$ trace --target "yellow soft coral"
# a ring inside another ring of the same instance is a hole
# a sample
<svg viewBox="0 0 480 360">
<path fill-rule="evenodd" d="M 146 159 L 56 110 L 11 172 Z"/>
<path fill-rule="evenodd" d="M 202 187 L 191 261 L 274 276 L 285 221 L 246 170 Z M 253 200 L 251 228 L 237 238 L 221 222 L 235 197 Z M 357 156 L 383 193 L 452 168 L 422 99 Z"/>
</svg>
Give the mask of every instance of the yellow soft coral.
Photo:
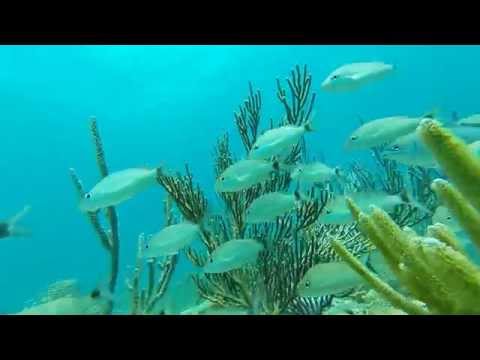
<svg viewBox="0 0 480 360">
<path fill-rule="evenodd" d="M 334 241 L 334 247 L 341 257 L 379 293 L 395 306 L 410 314 L 480 314 L 480 269 L 467 258 L 454 234 L 439 223 L 428 228 L 428 237 L 420 237 L 411 229 L 401 230 L 386 212 L 374 207 L 370 215 L 365 214 L 348 198 L 347 204 L 363 235 L 368 238 L 383 255 L 387 263 L 401 284 L 416 299 L 427 305 L 428 312 L 416 302 L 397 292 L 379 278 L 374 275 L 339 243 Z M 480 161 L 474 156 L 465 143 L 436 121 L 431 119 L 424 119 L 417 130 L 421 138 L 449 178 L 453 185 L 446 180 L 436 179 L 431 187 L 456 218 L 475 244 L 480 248 L 480 191 L 477 186 L 480 182 Z"/>
</svg>

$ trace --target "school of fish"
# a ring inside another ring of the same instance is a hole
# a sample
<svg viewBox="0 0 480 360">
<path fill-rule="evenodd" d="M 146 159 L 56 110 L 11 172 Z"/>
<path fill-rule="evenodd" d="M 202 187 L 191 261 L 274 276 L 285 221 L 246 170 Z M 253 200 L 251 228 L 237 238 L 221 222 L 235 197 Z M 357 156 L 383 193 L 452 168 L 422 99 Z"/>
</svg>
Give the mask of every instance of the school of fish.
<svg viewBox="0 0 480 360">
<path fill-rule="evenodd" d="M 214 182 L 213 188 L 218 194 L 242 192 L 272 178 L 273 174 L 288 173 L 298 188 L 290 192 L 269 192 L 255 199 L 246 210 L 245 223 L 256 224 L 274 222 L 281 216 L 296 210 L 302 203 L 304 196 L 299 189 L 302 184 L 314 185 L 332 181 L 347 182 L 340 166 L 317 161 L 289 166 L 283 163 L 283 156 L 316 129 L 315 124 L 310 120 L 301 126 L 283 125 L 266 131 L 258 136 L 247 156 L 235 162 L 223 171 Z M 436 115 L 386 114 L 362 124 L 345 139 L 344 147 L 348 152 L 369 150 L 374 147 L 381 147 L 383 158 L 395 160 L 402 164 L 437 168 L 437 164 L 415 131 L 422 119 Z M 78 204 L 80 212 L 90 213 L 114 206 L 118 206 L 156 185 L 157 168 L 129 168 L 110 173 L 83 195 Z M 337 194 L 331 199 L 318 219 L 319 223 L 340 225 L 354 223 L 345 201 L 346 196 L 352 198 L 362 211 L 369 211 L 370 205 L 376 205 L 388 212 L 403 204 L 427 211 L 423 206 L 412 200 L 407 191 L 398 194 L 367 190 Z M 342 293 L 364 284 L 361 277 L 343 262 L 317 263 L 307 272 L 297 287 L 297 295 L 304 297 L 317 297 Z M 345 64 L 335 69 L 321 83 L 320 88 L 326 92 L 346 92 L 355 91 L 373 82 L 383 80 L 397 69 L 394 65 L 376 61 Z M 198 269 L 198 274 L 216 274 L 232 271 L 254 264 L 264 249 L 264 245 L 254 239 L 236 238 L 224 243 L 213 251 L 203 268 Z M 201 238 L 205 223 L 196 224 L 184 221 L 177 224 L 166 226 L 148 238 L 142 256 L 146 259 L 178 254 Z M 53 298 L 49 301 L 23 311 L 24 314 L 43 313 L 47 314 L 86 313 L 94 311 L 103 295 L 98 291 L 88 295 L 70 294 Z M 476 155 L 480 157 L 480 114 L 474 114 L 451 123 L 443 123 L 467 143 Z M 26 206 L 20 213 L 0 223 L 0 238 L 27 235 L 28 231 L 16 224 L 30 210 Z M 361 261 L 382 277 L 391 282 L 395 280 L 378 251 L 374 251 L 361 257 Z M 461 232 L 461 228 L 445 207 L 439 206 L 433 215 L 433 221 L 447 225 L 455 232 Z M 431 246 L 439 246 L 437 240 L 427 237 L 418 239 Z M 170 299 L 169 308 L 174 308 L 175 302 Z M 200 305 L 208 307 L 207 303 Z"/>
</svg>

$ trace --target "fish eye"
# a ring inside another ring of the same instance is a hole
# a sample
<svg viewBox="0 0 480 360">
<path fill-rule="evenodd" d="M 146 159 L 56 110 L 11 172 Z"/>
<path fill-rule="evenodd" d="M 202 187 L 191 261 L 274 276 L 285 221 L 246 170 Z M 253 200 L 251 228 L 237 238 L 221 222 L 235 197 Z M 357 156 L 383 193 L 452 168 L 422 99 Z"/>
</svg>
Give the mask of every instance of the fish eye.
<svg viewBox="0 0 480 360">
<path fill-rule="evenodd" d="M 451 220 L 451 216 L 447 216 L 446 220 L 447 218 L 447 220 Z"/>
<path fill-rule="evenodd" d="M 401 150 L 400 149 L 400 146 L 398 145 L 394 145 L 392 148 L 392 150 L 397 151 Z"/>
<path fill-rule="evenodd" d="M 354 141 L 358 139 L 358 136 L 351 136 L 351 140 Z"/>
<path fill-rule="evenodd" d="M 255 150 L 259 149 L 259 146 L 257 145 L 256 144 L 253 148 L 253 150 Z"/>
<path fill-rule="evenodd" d="M 333 80 L 340 78 L 339 77 L 339 75 L 334 75 L 330 78 Z"/>
<path fill-rule="evenodd" d="M 90 199 L 91 198 L 91 194 L 90 193 L 86 193 L 85 196 L 86 199 Z"/>
<path fill-rule="evenodd" d="M 147 243 L 145 246 L 146 249 L 149 249 L 149 245 Z"/>
<path fill-rule="evenodd" d="M 331 214 L 331 210 L 327 209 L 326 212 L 327 216 L 329 214 Z"/>
<path fill-rule="evenodd" d="M 225 177 L 223 176 L 219 179 L 222 181 L 226 180 L 225 179 Z"/>
<path fill-rule="evenodd" d="M 309 280 L 308 279 L 305 283 L 305 288 L 309 288 L 311 284 Z"/>
</svg>

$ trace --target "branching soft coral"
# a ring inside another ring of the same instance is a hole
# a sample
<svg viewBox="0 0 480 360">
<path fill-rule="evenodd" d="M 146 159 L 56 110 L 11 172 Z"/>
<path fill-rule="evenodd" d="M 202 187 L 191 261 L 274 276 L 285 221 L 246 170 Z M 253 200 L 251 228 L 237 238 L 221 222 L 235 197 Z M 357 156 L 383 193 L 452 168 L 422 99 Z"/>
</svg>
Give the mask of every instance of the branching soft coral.
<svg viewBox="0 0 480 360">
<path fill-rule="evenodd" d="M 334 245 L 340 256 L 346 261 L 377 291 L 394 305 L 411 314 L 480 314 L 480 269 L 470 261 L 461 250 L 457 239 L 448 229 L 437 224 L 429 227 L 427 234 L 433 238 L 419 236 L 411 229 L 403 230 L 383 211 L 375 207 L 370 215 L 362 213 L 350 199 L 348 205 L 362 232 L 381 252 L 390 268 L 400 282 L 414 298 L 424 303 L 426 308 L 419 306 L 416 301 L 397 292 L 371 273 L 351 254 L 339 244 Z M 479 238 L 480 230 L 478 226 L 479 220 L 480 192 L 477 186 L 480 180 L 480 161 L 473 156 L 466 144 L 434 120 L 425 118 L 417 131 L 453 184 L 439 179 L 433 181 L 432 188 L 464 228 L 476 245 L 480 245 Z"/>
</svg>

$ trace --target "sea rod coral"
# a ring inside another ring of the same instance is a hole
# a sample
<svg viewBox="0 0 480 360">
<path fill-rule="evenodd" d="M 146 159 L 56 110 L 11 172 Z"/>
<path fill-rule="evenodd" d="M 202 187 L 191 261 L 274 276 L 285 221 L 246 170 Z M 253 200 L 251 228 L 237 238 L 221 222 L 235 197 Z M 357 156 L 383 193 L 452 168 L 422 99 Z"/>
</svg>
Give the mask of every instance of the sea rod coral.
<svg viewBox="0 0 480 360">
<path fill-rule="evenodd" d="M 480 270 L 458 247 L 458 242 L 454 234 L 436 224 L 428 228 L 427 236 L 421 236 L 410 229 L 402 229 L 382 210 L 375 207 L 370 215 L 362 213 L 353 202 L 349 201 L 350 208 L 362 232 L 382 253 L 392 271 L 407 291 L 407 295 L 394 290 L 364 267 L 354 256 L 337 241 L 333 241 L 334 247 L 342 258 L 346 261 L 376 290 L 395 306 L 410 314 L 480 314 L 480 309 L 478 299 L 480 295 Z M 443 179 L 437 179 L 432 182 L 433 190 L 449 209 L 470 236 L 471 240 L 478 246 L 478 219 L 479 193 L 474 186 L 480 179 L 480 162 L 470 151 L 467 145 L 433 119 L 424 119 L 417 130 L 452 183 Z"/>
</svg>

